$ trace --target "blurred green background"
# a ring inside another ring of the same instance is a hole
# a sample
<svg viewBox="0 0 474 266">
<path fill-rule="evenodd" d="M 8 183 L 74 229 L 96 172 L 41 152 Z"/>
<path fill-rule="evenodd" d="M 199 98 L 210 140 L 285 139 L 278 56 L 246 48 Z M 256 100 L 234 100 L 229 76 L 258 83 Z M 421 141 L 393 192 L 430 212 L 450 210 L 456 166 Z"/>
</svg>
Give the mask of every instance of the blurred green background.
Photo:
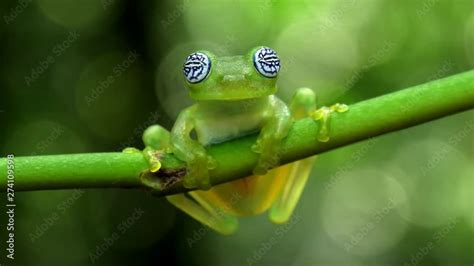
<svg viewBox="0 0 474 266">
<path fill-rule="evenodd" d="M 118 151 L 127 146 L 141 147 L 140 134 L 147 126 L 157 122 L 169 129 L 180 110 L 191 103 L 184 88 L 181 69 L 184 58 L 194 50 L 205 49 L 220 55 L 243 54 L 256 45 L 270 46 L 278 52 L 282 62 L 278 95 L 287 102 L 296 88 L 304 86 L 314 89 L 319 96 L 319 104 L 339 102 L 352 103 L 471 69 L 474 65 L 474 6 L 472 0 L 329 0 L 309 1 L 272 0 L 244 1 L 231 0 L 137 1 L 102 0 L 22 0 L 0 1 L 0 154 L 13 153 L 17 156 L 108 151 Z M 373 265 L 472 265 L 474 261 L 474 153 L 473 134 L 474 111 L 464 113 L 340 149 L 320 156 L 293 218 L 286 226 L 271 225 L 265 215 L 240 219 L 241 227 L 234 236 L 222 237 L 202 226 L 167 203 L 164 198 L 155 198 L 140 191 L 107 189 L 98 190 L 25 192 L 17 193 L 15 265 Z M 5 242 L 1 241 L 1 263 L 11 263 L 5 259 Z M 2 210 L 2 239 L 7 236 L 4 222 L 8 219 Z"/>
</svg>

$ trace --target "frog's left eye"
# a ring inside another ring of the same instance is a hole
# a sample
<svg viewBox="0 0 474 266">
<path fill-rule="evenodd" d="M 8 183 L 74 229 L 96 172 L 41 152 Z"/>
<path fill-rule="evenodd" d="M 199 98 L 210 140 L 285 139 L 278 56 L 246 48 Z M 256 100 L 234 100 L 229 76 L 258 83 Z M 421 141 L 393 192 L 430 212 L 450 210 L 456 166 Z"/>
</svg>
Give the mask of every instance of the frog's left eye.
<svg viewBox="0 0 474 266">
<path fill-rule="evenodd" d="M 185 62 L 183 67 L 183 71 L 184 75 L 189 83 L 198 83 L 202 81 L 207 77 L 210 72 L 211 68 L 211 61 L 209 57 L 205 54 L 201 52 L 195 52 L 188 56 Z"/>
<path fill-rule="evenodd" d="M 266 47 L 262 47 L 256 51 L 253 57 L 254 66 L 259 73 L 265 77 L 272 78 L 276 77 L 280 69 L 280 60 L 277 54 L 273 49 Z"/>
</svg>

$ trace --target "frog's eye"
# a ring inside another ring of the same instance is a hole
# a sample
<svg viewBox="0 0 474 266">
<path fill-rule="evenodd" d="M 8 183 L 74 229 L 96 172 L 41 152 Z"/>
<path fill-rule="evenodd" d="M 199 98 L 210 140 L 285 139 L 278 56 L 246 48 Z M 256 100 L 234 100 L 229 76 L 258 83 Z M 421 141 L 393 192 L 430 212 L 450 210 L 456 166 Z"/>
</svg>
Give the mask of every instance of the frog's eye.
<svg viewBox="0 0 474 266">
<path fill-rule="evenodd" d="M 265 77 L 272 78 L 276 77 L 280 69 L 280 60 L 277 54 L 273 49 L 266 47 L 262 47 L 256 51 L 253 57 L 254 66 L 259 73 Z"/>
<path fill-rule="evenodd" d="M 202 81 L 207 77 L 210 72 L 211 68 L 211 61 L 209 57 L 205 54 L 200 52 L 195 52 L 188 56 L 185 62 L 183 67 L 183 71 L 184 75 L 189 83 L 198 83 Z"/>
</svg>

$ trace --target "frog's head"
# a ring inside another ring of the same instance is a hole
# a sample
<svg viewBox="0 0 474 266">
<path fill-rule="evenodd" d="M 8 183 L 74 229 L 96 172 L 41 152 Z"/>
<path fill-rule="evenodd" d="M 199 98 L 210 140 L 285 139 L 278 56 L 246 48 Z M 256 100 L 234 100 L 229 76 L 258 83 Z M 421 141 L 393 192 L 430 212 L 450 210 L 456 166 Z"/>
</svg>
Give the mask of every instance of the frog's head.
<svg viewBox="0 0 474 266">
<path fill-rule="evenodd" d="M 278 73 L 280 69 L 280 61 L 275 51 L 267 47 L 256 47 L 247 54 L 243 56 L 239 56 L 217 57 L 209 51 L 198 51 L 188 56 L 184 64 L 183 73 L 184 73 L 186 86 L 189 91 L 192 98 L 198 100 L 237 100 L 255 98 L 270 95 L 276 93 L 276 84 Z"/>
</svg>

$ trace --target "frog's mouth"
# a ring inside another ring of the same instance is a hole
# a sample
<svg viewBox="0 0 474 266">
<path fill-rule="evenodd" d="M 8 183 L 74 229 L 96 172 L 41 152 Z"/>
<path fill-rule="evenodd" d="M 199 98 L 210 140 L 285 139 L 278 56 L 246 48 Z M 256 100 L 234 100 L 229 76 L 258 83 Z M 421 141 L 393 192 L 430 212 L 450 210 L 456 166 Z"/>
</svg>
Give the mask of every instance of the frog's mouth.
<svg viewBox="0 0 474 266">
<path fill-rule="evenodd" d="M 223 93 L 225 94 L 207 93 L 197 93 L 195 94 L 191 92 L 190 91 L 190 95 L 193 99 L 197 100 L 208 101 L 237 101 L 258 98 L 271 95 L 275 93 L 275 91 L 271 92 L 266 91 L 262 91 L 260 92 L 249 95 L 249 94 L 232 93 L 234 94 Z"/>
<path fill-rule="evenodd" d="M 233 86 L 225 85 L 216 87 L 211 89 L 207 88 L 204 90 L 190 90 L 189 94 L 193 99 L 198 100 L 209 100 L 230 101 L 247 100 L 245 99 L 259 98 L 264 96 L 268 96 L 274 94 L 278 89 L 274 86 L 252 86 L 252 84 L 239 84 L 241 85 Z"/>
</svg>

